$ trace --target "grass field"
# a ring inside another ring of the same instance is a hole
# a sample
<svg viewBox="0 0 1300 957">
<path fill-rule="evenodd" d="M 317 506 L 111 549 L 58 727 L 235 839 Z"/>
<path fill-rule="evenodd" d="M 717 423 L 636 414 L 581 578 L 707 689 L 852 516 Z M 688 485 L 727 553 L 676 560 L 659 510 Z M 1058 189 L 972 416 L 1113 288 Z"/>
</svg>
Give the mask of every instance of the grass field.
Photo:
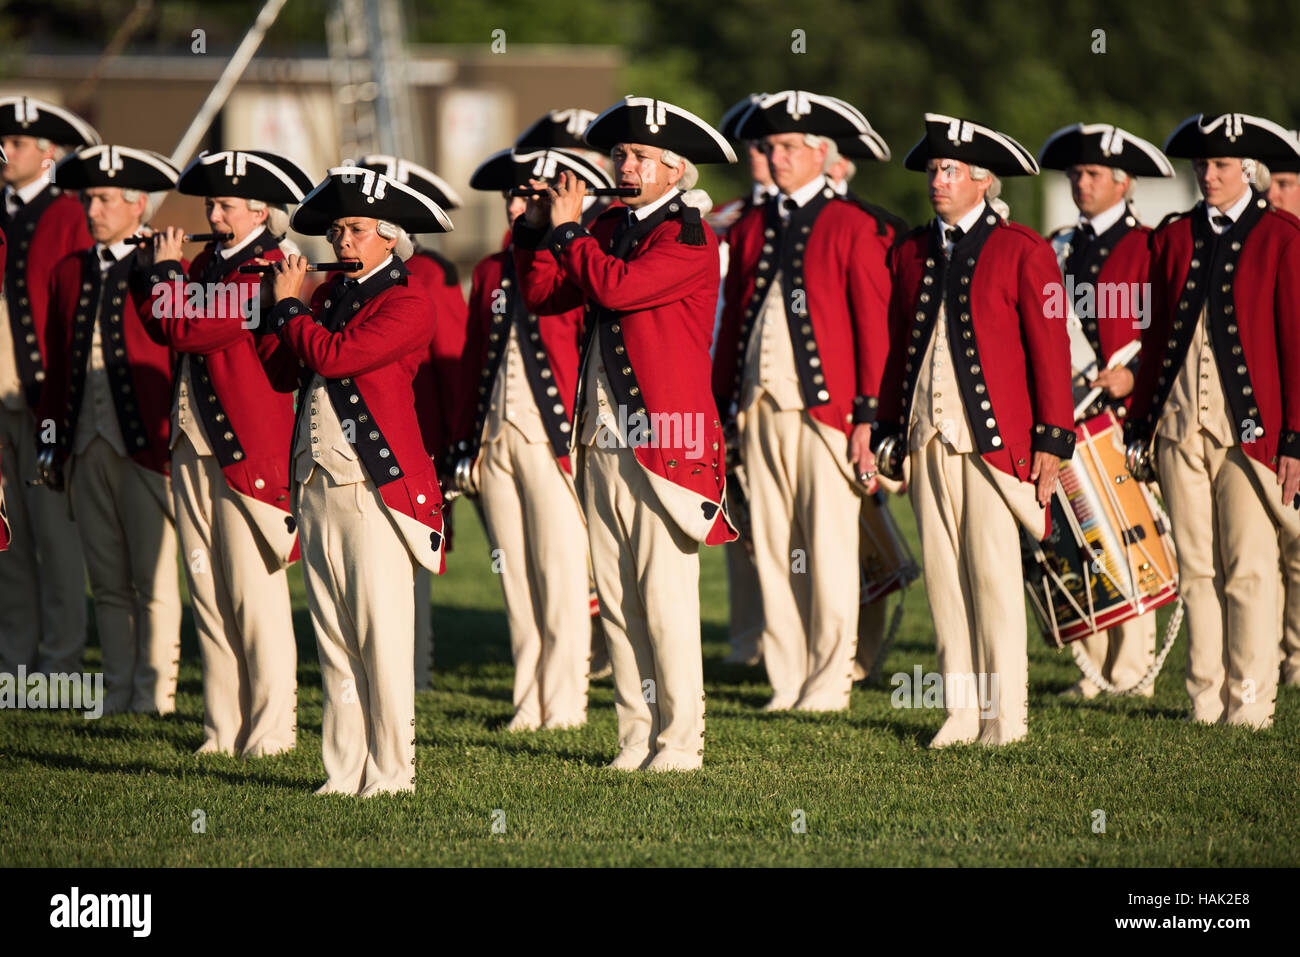
<svg viewBox="0 0 1300 957">
<path fill-rule="evenodd" d="M 1184 635 L 1157 682 L 1154 700 L 1064 702 L 1055 695 L 1078 677 L 1068 654 L 1048 650 L 1031 626 L 1029 740 L 997 750 L 971 746 L 931 754 L 924 746 L 942 720 L 942 711 L 891 708 L 889 688 L 854 691 L 850 713 L 825 716 L 762 713 L 769 692 L 761 669 L 726 665 L 725 581 L 721 549 L 702 552 L 702 594 L 708 733 L 704 771 L 688 775 L 625 775 L 602 768 L 617 750 L 611 684 L 594 684 L 588 724 L 583 729 L 513 735 L 501 730 L 511 714 L 509 649 L 497 582 L 473 511 L 462 505 L 449 574 L 434 583 L 435 690 L 417 695 L 417 793 L 363 800 L 312 795 L 324 778 L 320 752 L 321 694 L 315 648 L 298 570 L 291 572 L 299 653 L 299 747 L 291 754 L 249 761 L 191 754 L 201 741 L 201 676 L 187 607 L 177 713 L 165 718 L 117 716 L 89 722 L 76 713 L 0 712 L 0 865 L 110 866 L 185 865 L 1296 865 L 1300 854 L 1300 689 L 1282 689 L 1274 729 L 1265 733 L 1184 723 Z M 909 589 L 902 629 L 884 673 L 937 667 L 926 602 L 921 585 Z M 905 502 L 893 502 L 900 524 L 915 545 L 915 526 Z M 1094 809 L 1105 813 L 1105 833 L 1093 833 Z M 205 814 L 206 832 L 191 829 L 196 809 Z M 800 811 L 807 832 L 793 830 Z"/>
</svg>

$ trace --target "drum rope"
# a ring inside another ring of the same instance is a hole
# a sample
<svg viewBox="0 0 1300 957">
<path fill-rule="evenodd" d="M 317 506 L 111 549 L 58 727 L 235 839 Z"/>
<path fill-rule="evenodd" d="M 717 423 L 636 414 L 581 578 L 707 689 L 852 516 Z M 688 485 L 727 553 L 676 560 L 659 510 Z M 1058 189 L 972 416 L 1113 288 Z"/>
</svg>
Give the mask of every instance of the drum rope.
<svg viewBox="0 0 1300 957">
<path fill-rule="evenodd" d="M 1080 642 L 1072 642 L 1070 646 L 1076 663 L 1085 677 L 1103 691 L 1116 696 L 1132 696 L 1142 693 L 1152 686 L 1176 640 L 1185 611 L 1183 599 L 1179 597 L 1166 628 L 1161 647 L 1153 662 L 1141 679 L 1129 688 L 1121 689 L 1105 679 Z"/>
</svg>

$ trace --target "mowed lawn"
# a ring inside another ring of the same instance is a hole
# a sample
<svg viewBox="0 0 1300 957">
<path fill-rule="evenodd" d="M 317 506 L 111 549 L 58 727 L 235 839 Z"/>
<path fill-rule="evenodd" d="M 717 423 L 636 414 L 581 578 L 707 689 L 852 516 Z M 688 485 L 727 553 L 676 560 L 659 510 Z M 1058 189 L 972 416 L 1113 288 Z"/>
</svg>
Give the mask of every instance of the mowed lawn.
<svg viewBox="0 0 1300 957">
<path fill-rule="evenodd" d="M 1194 726 L 1184 721 L 1185 633 L 1158 680 L 1154 700 L 1060 701 L 1055 695 L 1077 676 L 1069 655 L 1047 649 L 1030 620 L 1031 733 L 1028 741 L 994 750 L 971 746 L 931 754 L 924 746 L 943 719 L 941 710 L 894 709 L 889 687 L 854 691 L 850 713 L 825 716 L 762 713 L 769 692 L 762 669 L 726 665 L 726 589 L 722 550 L 705 549 L 702 560 L 703 637 L 708 701 L 706 767 L 693 775 L 631 775 L 605 770 L 617 747 L 610 680 L 594 684 L 588 726 L 578 730 L 509 734 L 502 729 L 511 714 L 509 649 L 498 583 L 474 512 L 462 502 L 448 574 L 435 582 L 436 690 L 417 695 L 417 793 L 366 800 L 312 796 L 324 779 L 320 753 L 321 693 L 315 647 L 298 570 L 292 572 L 299 657 L 299 747 L 289 755 L 252 760 L 192 755 L 201 740 L 201 678 L 188 608 L 177 713 L 167 717 L 119 716 L 89 721 L 69 712 L 0 712 L 0 865 L 112 866 L 593 865 L 1296 865 L 1300 854 L 1300 689 L 1282 689 L 1274 730 L 1257 734 L 1235 728 Z M 902 628 L 884 674 L 937 667 L 925 595 L 919 582 L 908 591 Z M 896 516 L 915 549 L 915 527 L 906 501 L 893 501 Z M 1094 832 L 1095 811 L 1105 812 L 1105 833 Z M 200 810 L 207 829 L 194 832 Z"/>
</svg>

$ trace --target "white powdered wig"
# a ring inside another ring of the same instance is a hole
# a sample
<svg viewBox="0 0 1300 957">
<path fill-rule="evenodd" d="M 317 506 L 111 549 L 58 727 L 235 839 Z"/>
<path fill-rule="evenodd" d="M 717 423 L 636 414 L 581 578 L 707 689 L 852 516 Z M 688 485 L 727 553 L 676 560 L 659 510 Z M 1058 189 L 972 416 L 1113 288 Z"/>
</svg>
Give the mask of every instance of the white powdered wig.
<svg viewBox="0 0 1300 957">
<path fill-rule="evenodd" d="M 264 225 L 273 236 L 285 236 L 289 229 L 289 215 L 282 204 L 269 204 L 263 201 L 254 199 L 246 200 L 248 209 L 255 212 L 262 209 L 266 209 L 268 214 Z"/>
<path fill-rule="evenodd" d="M 815 148 L 823 142 L 827 144 L 827 151 L 823 165 L 822 173 L 829 173 L 830 169 L 842 158 L 837 146 L 833 139 L 811 134 L 805 134 L 804 140 L 807 145 Z"/>
<path fill-rule="evenodd" d="M 405 229 L 388 221 L 378 219 L 375 231 L 382 237 L 386 239 L 396 238 L 397 242 L 392 251 L 394 256 L 404 261 L 410 258 L 414 251 L 413 243 Z"/>
<path fill-rule="evenodd" d="M 685 163 L 685 170 L 677 184 L 677 188 L 684 191 L 691 190 L 698 181 L 698 170 L 692 162 L 670 150 L 665 149 L 661 158 L 661 162 L 674 169 L 681 164 Z"/>
<path fill-rule="evenodd" d="M 713 202 L 705 190 L 692 188 L 683 192 L 681 198 L 683 203 L 699 210 L 701 216 L 707 216 L 713 207 Z"/>
<path fill-rule="evenodd" d="M 834 165 L 841 161 L 845 162 L 843 182 L 849 182 L 856 174 L 857 168 L 854 161 L 840 152 L 836 143 L 833 139 L 805 134 L 805 142 L 809 145 L 815 147 L 821 140 L 828 144 L 827 156 L 823 165 L 823 172 L 828 174 Z M 809 142 L 813 140 L 818 142 Z"/>
<path fill-rule="evenodd" d="M 999 178 L 986 168 L 978 166 L 970 165 L 970 175 L 972 180 L 979 181 L 986 179 L 991 179 L 990 185 L 985 194 L 985 198 L 991 208 L 1005 220 L 1009 219 L 1010 209 L 1008 204 L 999 198 L 1002 184 Z"/>
<path fill-rule="evenodd" d="M 128 203 L 134 203 L 142 196 L 147 196 L 147 201 L 140 220 L 141 225 L 148 225 L 167 196 L 166 190 L 146 194 L 140 190 L 132 189 L 122 189 L 121 194 L 124 201 Z"/>
<path fill-rule="evenodd" d="M 1254 188 L 1260 191 L 1267 191 L 1271 183 L 1271 172 L 1265 164 L 1255 159 L 1243 158 L 1242 163 L 1243 175 Z"/>
<path fill-rule="evenodd" d="M 1123 195 L 1126 200 L 1130 199 L 1134 193 L 1136 182 L 1136 177 L 1131 176 L 1126 171 L 1112 166 L 1112 178 L 1114 182 L 1127 184 Z"/>
</svg>

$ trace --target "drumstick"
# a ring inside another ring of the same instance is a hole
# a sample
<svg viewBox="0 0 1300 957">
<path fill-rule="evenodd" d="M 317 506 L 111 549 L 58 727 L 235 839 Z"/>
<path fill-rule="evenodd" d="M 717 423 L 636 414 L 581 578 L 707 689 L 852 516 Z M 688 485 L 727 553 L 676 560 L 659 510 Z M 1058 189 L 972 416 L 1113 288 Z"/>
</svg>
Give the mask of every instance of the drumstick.
<svg viewBox="0 0 1300 957">
<path fill-rule="evenodd" d="M 1111 369 L 1126 364 L 1140 352 L 1140 340 L 1135 339 L 1116 350 L 1113 354 L 1106 368 Z M 1076 422 L 1104 390 L 1100 387 L 1093 387 L 1085 396 L 1074 409 L 1074 417 Z"/>
<path fill-rule="evenodd" d="M 359 271 L 362 267 L 361 260 L 345 260 L 336 262 L 309 263 L 306 267 L 306 272 L 330 272 L 335 271 L 350 272 Z M 246 274 L 271 274 L 274 270 L 274 264 L 246 264 L 239 267 L 238 272 Z"/>
</svg>

